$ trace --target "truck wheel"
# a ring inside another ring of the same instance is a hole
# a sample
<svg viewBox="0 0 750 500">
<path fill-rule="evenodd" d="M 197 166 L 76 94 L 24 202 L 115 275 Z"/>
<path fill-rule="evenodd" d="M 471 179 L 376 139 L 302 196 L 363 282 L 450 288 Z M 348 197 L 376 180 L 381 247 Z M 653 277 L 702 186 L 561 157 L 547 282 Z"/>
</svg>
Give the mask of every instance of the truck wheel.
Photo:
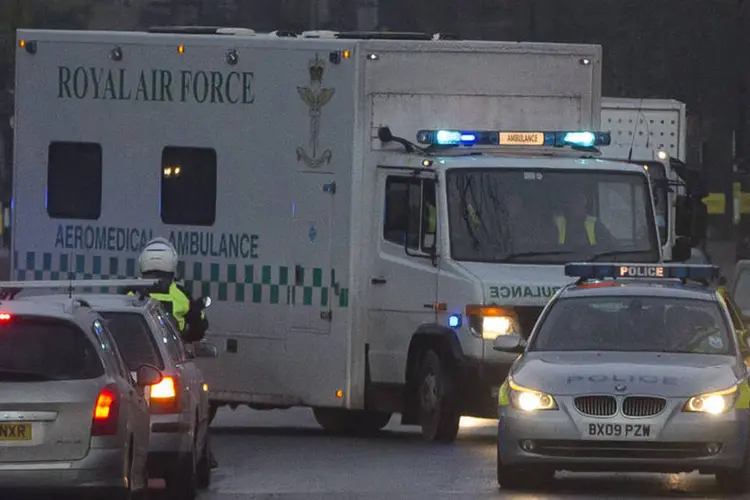
<svg viewBox="0 0 750 500">
<path fill-rule="evenodd" d="M 350 410 L 335 408 L 313 408 L 313 413 L 317 422 L 328 432 L 361 435 L 368 435 L 382 430 L 389 423 L 392 414 L 368 410 Z"/>
<path fill-rule="evenodd" d="M 458 434 L 461 415 L 456 405 L 455 382 L 451 372 L 442 359 L 432 350 L 428 350 L 424 356 L 420 365 L 418 382 L 419 406 L 419 420 L 422 430 L 423 438 L 428 441 L 448 443 L 453 442 Z"/>
<path fill-rule="evenodd" d="M 361 435 L 367 435 L 376 433 L 384 428 L 389 422 L 393 414 L 376 411 L 366 410 L 364 411 L 353 411 L 350 415 L 350 427 L 352 432 Z"/>
<path fill-rule="evenodd" d="M 344 410 L 336 408 L 313 408 L 313 415 L 318 424 L 325 430 L 332 433 L 341 433 L 346 431 L 348 427 L 348 421 L 346 413 Z"/>
</svg>

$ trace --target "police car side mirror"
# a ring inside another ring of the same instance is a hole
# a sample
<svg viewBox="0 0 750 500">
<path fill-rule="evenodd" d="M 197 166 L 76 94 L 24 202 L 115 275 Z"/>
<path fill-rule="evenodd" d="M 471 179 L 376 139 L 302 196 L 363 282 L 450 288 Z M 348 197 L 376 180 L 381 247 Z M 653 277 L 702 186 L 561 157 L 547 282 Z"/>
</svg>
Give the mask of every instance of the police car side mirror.
<svg viewBox="0 0 750 500">
<path fill-rule="evenodd" d="M 511 333 L 506 335 L 501 335 L 496 338 L 493 343 L 493 350 L 497 351 L 506 352 L 511 352 L 516 351 L 520 348 L 525 346 L 525 342 L 521 336 L 515 333 Z"/>
<path fill-rule="evenodd" d="M 142 364 L 138 369 L 136 373 L 136 384 L 140 387 L 144 387 L 158 384 L 163 379 L 163 375 L 156 367 L 146 364 Z"/>
<path fill-rule="evenodd" d="M 219 353 L 218 351 L 218 347 L 210 343 L 204 342 L 193 343 L 193 353 L 196 358 L 213 358 L 218 357 Z"/>
</svg>

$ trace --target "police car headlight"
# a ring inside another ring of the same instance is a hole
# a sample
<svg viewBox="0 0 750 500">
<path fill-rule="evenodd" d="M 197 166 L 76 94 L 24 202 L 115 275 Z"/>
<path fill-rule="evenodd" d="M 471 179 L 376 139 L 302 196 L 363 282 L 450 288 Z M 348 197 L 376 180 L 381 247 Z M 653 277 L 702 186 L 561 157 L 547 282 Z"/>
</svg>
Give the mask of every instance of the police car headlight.
<svg viewBox="0 0 750 500">
<path fill-rule="evenodd" d="M 513 407 L 521 411 L 529 413 L 544 410 L 557 410 L 557 406 L 554 399 L 551 395 L 532 389 L 521 386 L 509 379 L 508 389 L 509 393 L 509 399 Z"/>
<path fill-rule="evenodd" d="M 736 385 L 728 389 L 691 397 L 684 406 L 683 411 L 689 412 L 713 414 L 714 415 L 725 413 L 733 408 L 738 395 L 738 386 Z"/>
</svg>

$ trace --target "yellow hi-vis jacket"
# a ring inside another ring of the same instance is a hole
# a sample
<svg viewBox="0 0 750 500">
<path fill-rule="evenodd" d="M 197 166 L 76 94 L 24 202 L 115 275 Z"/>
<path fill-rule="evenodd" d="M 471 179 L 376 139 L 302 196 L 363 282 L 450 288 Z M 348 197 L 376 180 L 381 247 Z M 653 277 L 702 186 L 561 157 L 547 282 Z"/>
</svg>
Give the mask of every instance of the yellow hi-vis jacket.
<svg viewBox="0 0 750 500">
<path fill-rule="evenodd" d="M 597 218 L 592 216 L 586 216 L 584 223 L 588 241 L 590 245 L 596 245 L 596 238 L 595 229 Z M 563 216 L 555 216 L 554 221 L 558 230 L 558 244 L 562 245 L 566 243 L 566 239 L 567 219 Z"/>
<path fill-rule="evenodd" d="M 426 203 L 426 207 L 428 212 L 428 216 L 427 227 L 424 233 L 431 234 L 436 233 L 436 207 L 429 203 Z"/>
<path fill-rule="evenodd" d="M 179 288 L 175 282 L 172 282 L 167 293 L 157 293 L 153 292 L 148 295 L 165 305 L 168 304 L 172 307 L 165 307 L 175 319 L 178 325 L 180 332 L 184 332 L 186 325 L 185 317 L 190 309 L 190 301 L 186 294 Z M 129 294 L 132 295 L 131 291 Z"/>
</svg>

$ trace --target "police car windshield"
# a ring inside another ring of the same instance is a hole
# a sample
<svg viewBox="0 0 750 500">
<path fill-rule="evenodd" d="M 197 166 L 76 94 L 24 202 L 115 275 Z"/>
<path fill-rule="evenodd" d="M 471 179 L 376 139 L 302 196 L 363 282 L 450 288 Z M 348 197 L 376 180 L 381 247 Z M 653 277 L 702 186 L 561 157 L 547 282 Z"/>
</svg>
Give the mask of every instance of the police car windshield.
<svg viewBox="0 0 750 500">
<path fill-rule="evenodd" d="M 658 262 L 659 253 L 646 175 L 635 172 L 612 172 L 589 170 L 536 169 L 532 170 L 485 168 L 481 169 L 450 169 L 447 173 L 447 188 L 452 259 L 461 261 L 557 264 L 578 260 L 583 261 L 596 254 L 607 253 L 609 262 Z"/>
<path fill-rule="evenodd" d="M 538 332 L 531 340 L 530 351 L 628 351 L 685 353 L 733 354 L 734 343 L 719 305 L 715 302 L 685 298 L 637 296 L 609 296 L 605 297 L 592 297 L 562 298 L 555 303 L 543 321 Z"/>
</svg>

